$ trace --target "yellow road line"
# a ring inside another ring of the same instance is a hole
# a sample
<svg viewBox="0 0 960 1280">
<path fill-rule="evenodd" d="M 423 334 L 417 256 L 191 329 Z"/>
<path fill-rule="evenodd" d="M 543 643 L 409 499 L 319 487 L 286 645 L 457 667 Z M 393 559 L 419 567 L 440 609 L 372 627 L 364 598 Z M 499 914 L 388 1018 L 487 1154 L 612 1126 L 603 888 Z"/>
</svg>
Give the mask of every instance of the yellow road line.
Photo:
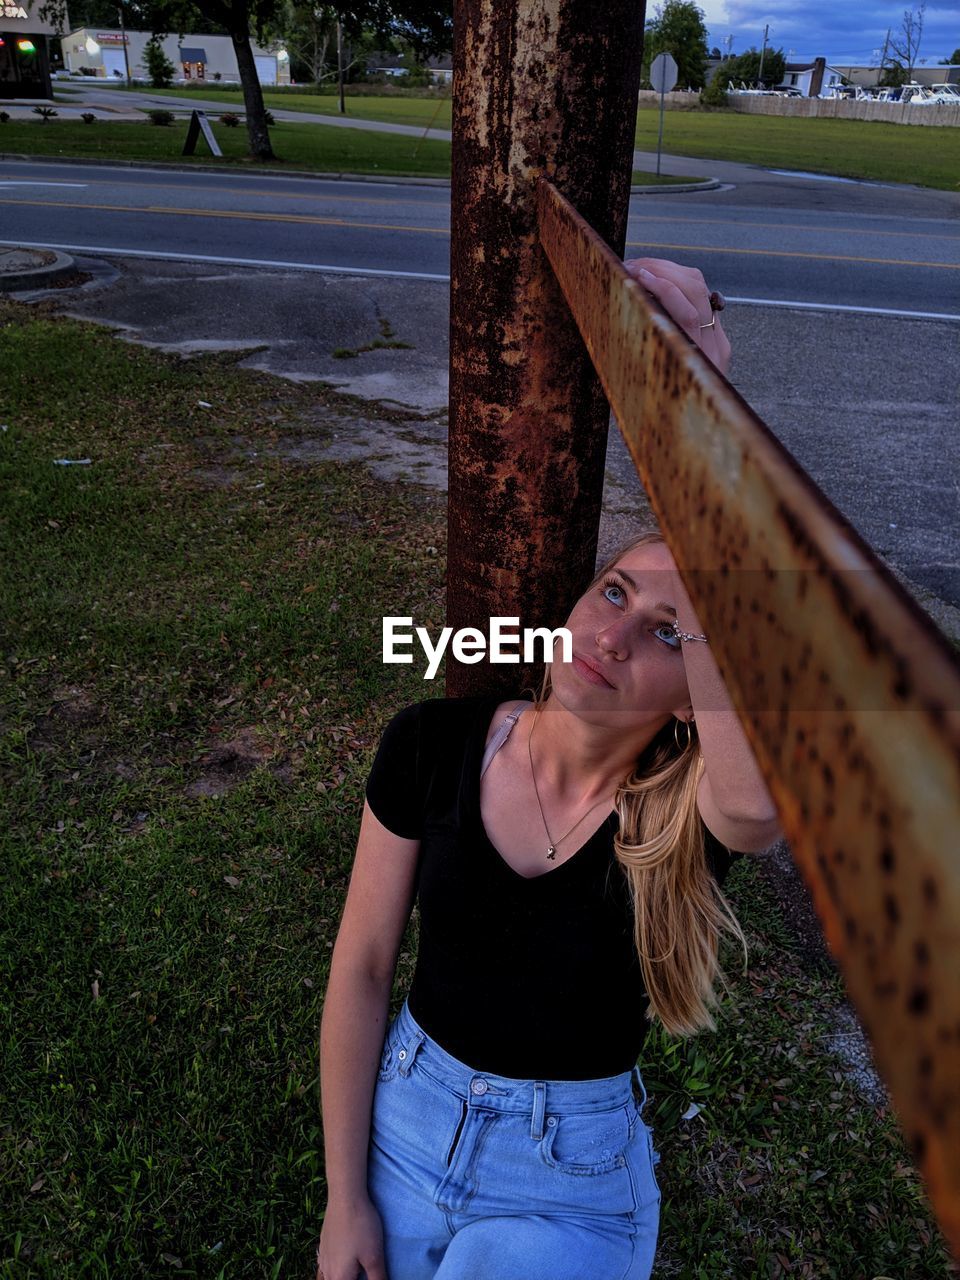
<svg viewBox="0 0 960 1280">
<path fill-rule="evenodd" d="M 401 224 L 375 224 L 320 216 L 247 211 L 213 210 L 167 206 L 139 206 L 117 205 L 90 202 L 84 203 L 75 203 L 64 201 L 36 201 L 0 198 L 0 204 L 19 205 L 52 209 L 68 209 L 110 211 L 132 214 L 154 214 L 276 222 L 310 225 L 322 225 L 364 229 L 379 229 L 449 236 L 449 229 L 408 226 Z"/>
<path fill-rule="evenodd" d="M 630 223 L 680 223 L 694 227 L 744 227 L 775 232 L 809 232 L 842 236 L 880 236 L 909 239 L 943 239 L 960 244 L 960 236 L 951 236 L 946 232 L 887 232 L 874 228 L 810 227 L 794 223 L 753 223 L 725 218 L 678 218 L 665 214 L 630 214 Z M 302 200 L 327 201 L 331 204 L 358 205 L 411 205 L 418 210 L 445 204 L 444 200 L 411 200 L 405 196 L 390 200 L 377 196 L 336 196 L 327 192 L 316 196 L 314 192 L 292 191 L 257 191 L 249 187 L 205 187 L 190 183 L 189 192 L 205 192 L 209 195 L 251 196 L 257 200 Z M 129 184 L 136 192 L 146 188 L 152 191 L 183 191 L 184 183 L 160 182 L 138 182 Z M 88 180 L 88 187 L 115 187 L 117 183 Z"/>
<path fill-rule="evenodd" d="M 134 207 L 123 205 L 58 201 L 36 201 L 0 197 L 0 204 L 47 208 L 103 210 L 132 214 L 150 214 L 215 218 L 340 227 L 354 229 L 375 229 L 449 236 L 449 229 L 411 226 L 400 224 L 379 224 L 310 215 L 287 214 L 244 211 L 195 209 L 166 206 Z M 817 254 L 809 252 L 682 244 L 651 241 L 630 241 L 625 247 L 677 251 L 685 253 L 703 253 L 785 258 L 827 262 L 844 262 L 864 264 L 906 266 L 934 269 L 960 270 L 960 264 L 846 255 Z"/>
<path fill-rule="evenodd" d="M 845 255 L 820 254 L 797 251 L 739 248 L 716 246 L 676 244 L 650 241 L 648 242 L 628 242 L 625 248 L 652 248 L 690 252 L 721 253 L 745 256 L 780 257 L 828 262 L 842 262 L 905 266 L 953 270 L 960 270 L 960 264 L 891 259 Z"/>
<path fill-rule="evenodd" d="M 162 183 L 139 182 L 127 184 L 131 190 L 139 190 L 144 188 L 165 190 L 198 192 L 216 194 L 242 195 L 255 197 L 288 200 L 305 200 L 356 203 L 384 204 L 388 205 L 407 204 L 417 207 L 429 207 L 444 203 L 440 201 L 425 201 L 402 198 L 393 199 L 369 197 L 353 197 L 331 194 L 319 194 L 296 192 L 262 191 L 232 187 L 228 188 L 190 184 Z M 117 182 L 87 180 L 88 186 L 118 186 Z M 449 199 L 448 194 L 444 188 L 443 194 Z M 426 192 L 432 189 L 423 188 Z"/>
<path fill-rule="evenodd" d="M 960 245 L 960 235 L 945 233 L 919 233 L 854 228 L 809 226 L 801 224 L 786 224 L 742 221 L 734 219 L 716 219 L 680 217 L 649 215 L 630 215 L 629 223 L 644 222 L 663 222 L 699 225 L 732 226 L 771 231 L 791 231 L 869 236 L 899 237 L 914 239 L 945 239 Z"/>
</svg>

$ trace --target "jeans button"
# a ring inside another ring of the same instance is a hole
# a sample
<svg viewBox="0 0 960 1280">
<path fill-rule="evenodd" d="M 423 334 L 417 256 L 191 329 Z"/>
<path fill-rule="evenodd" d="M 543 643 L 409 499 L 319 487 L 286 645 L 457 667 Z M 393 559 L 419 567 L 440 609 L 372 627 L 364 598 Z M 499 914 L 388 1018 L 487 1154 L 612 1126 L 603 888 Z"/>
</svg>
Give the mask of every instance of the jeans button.
<svg viewBox="0 0 960 1280">
<path fill-rule="evenodd" d="M 398 1054 L 398 1060 L 403 1061 L 407 1058 L 407 1053 L 405 1049 L 401 1049 Z"/>
<path fill-rule="evenodd" d="M 475 1095 L 482 1095 L 486 1093 L 488 1089 L 488 1085 L 485 1079 L 478 1077 L 471 1081 L 470 1090 Z"/>
</svg>

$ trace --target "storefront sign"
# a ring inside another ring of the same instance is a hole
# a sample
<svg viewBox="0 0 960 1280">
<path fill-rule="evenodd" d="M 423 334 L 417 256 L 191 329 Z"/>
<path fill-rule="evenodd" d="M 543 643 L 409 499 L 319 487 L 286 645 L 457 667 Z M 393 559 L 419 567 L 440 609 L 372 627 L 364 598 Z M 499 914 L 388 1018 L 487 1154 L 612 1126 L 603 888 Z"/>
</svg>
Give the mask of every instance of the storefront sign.
<svg viewBox="0 0 960 1280">
<path fill-rule="evenodd" d="M 128 36 L 115 32 L 98 32 L 95 38 L 100 44 L 125 44 L 128 40 Z"/>
<path fill-rule="evenodd" d="M 20 5 L 7 0 L 3 0 L 0 4 L 0 17 L 6 19 L 27 21 L 28 17 L 26 9 Z"/>
</svg>

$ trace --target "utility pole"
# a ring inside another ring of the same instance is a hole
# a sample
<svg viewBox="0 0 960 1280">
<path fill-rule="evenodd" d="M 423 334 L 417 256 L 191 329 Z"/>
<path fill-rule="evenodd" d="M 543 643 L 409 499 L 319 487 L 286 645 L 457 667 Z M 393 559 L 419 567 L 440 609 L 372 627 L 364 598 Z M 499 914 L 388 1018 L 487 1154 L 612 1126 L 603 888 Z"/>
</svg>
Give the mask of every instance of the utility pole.
<svg viewBox="0 0 960 1280">
<path fill-rule="evenodd" d="M 596 7 L 559 0 L 460 0 L 453 6 L 455 78 L 451 207 L 450 395 L 447 626 L 488 630 L 493 616 L 518 616 L 521 626 L 559 626 L 594 572 L 610 410 L 583 342 L 538 239 L 537 178 L 546 174 L 618 256 L 625 244 L 645 8 L 635 0 L 613 0 Z M 448 663 L 447 696 L 510 690 L 536 678 L 518 667 Z"/>
<path fill-rule="evenodd" d="M 769 24 L 765 24 L 763 43 L 762 47 L 758 75 L 758 87 L 762 88 L 762 75 L 765 52 L 769 31 Z"/>
<path fill-rule="evenodd" d="M 118 7 L 118 11 L 121 35 L 121 39 L 124 55 L 126 75 L 126 83 L 128 90 L 131 86 L 131 80 L 129 58 L 127 37 L 126 35 L 122 0 Z"/>
<path fill-rule="evenodd" d="M 878 77 L 878 81 L 882 80 L 882 79 L 890 37 L 891 29 L 888 27 L 881 56 Z"/>
</svg>

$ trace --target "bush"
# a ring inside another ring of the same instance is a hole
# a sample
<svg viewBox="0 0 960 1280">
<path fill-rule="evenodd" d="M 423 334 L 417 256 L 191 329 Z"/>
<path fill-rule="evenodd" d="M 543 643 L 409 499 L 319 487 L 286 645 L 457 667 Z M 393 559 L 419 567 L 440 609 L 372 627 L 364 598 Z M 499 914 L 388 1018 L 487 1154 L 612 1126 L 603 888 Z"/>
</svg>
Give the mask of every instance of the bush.
<svg viewBox="0 0 960 1280">
<path fill-rule="evenodd" d="M 173 64 L 165 54 L 160 41 L 157 37 L 153 36 L 146 44 L 144 48 L 143 58 L 150 80 L 151 86 L 156 89 L 167 88 L 171 86 L 175 69 Z"/>
<path fill-rule="evenodd" d="M 78 69 L 81 75 L 89 77 L 96 77 L 97 71 L 92 67 L 82 66 Z"/>
<path fill-rule="evenodd" d="M 58 116 L 58 112 L 52 108 L 38 105 L 33 107 L 33 113 L 41 116 L 41 122 L 45 124 L 49 119 Z"/>
<path fill-rule="evenodd" d="M 151 125 L 163 127 L 173 125 L 175 118 L 173 111 L 162 109 L 150 109 L 147 113 Z"/>
<path fill-rule="evenodd" d="M 219 116 L 220 123 L 228 127 L 233 128 L 239 126 L 240 122 L 240 117 L 236 113 L 230 112 L 225 112 Z"/>
<path fill-rule="evenodd" d="M 720 108 L 728 106 L 728 96 L 724 86 L 725 78 L 722 74 L 720 69 L 714 75 L 707 85 L 700 93 L 700 104 L 705 107 Z"/>
<path fill-rule="evenodd" d="M 0 124 L 4 124 L 8 122 L 10 118 L 10 114 L 5 111 L 0 111 Z"/>
<path fill-rule="evenodd" d="M 220 82 L 222 75 L 222 73 L 218 71 L 219 72 L 214 72 L 212 77 L 214 81 Z"/>
<path fill-rule="evenodd" d="M 96 120 L 96 115 L 92 112 L 83 112 L 80 117 L 85 124 L 92 125 Z"/>
</svg>

